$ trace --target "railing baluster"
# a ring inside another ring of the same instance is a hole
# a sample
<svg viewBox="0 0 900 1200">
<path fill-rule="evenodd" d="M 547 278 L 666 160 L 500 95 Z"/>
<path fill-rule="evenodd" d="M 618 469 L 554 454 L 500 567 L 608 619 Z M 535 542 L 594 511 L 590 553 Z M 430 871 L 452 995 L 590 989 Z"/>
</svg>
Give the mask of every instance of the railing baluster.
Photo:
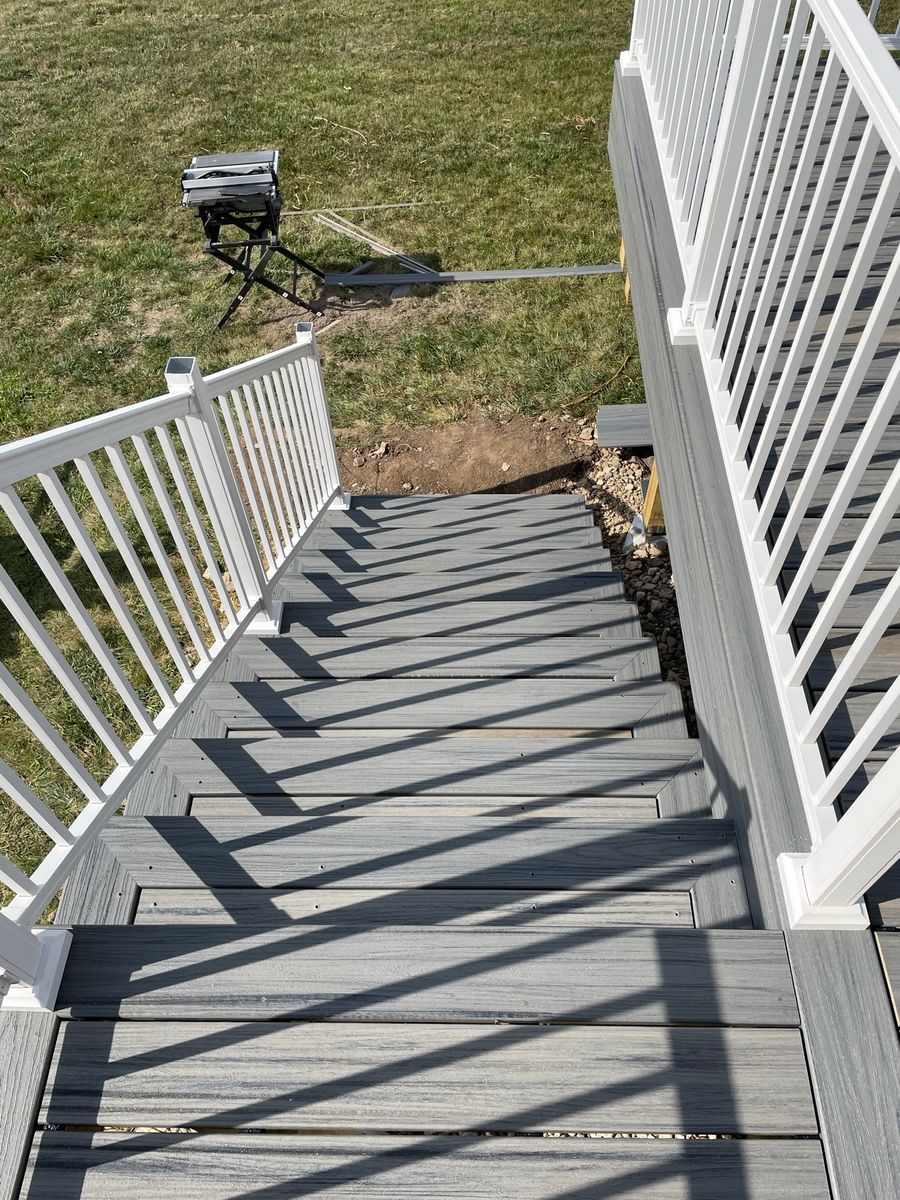
<svg viewBox="0 0 900 1200">
<path fill-rule="evenodd" d="M 0 759 L 0 786 L 22 811 L 58 845 L 70 845 L 74 839 L 69 830 L 6 762 Z"/>
<path fill-rule="evenodd" d="M 152 720 L 97 626 L 17 494 L 11 489 L 0 489 L 0 505 L 61 602 L 140 729 L 146 733 L 153 731 Z"/>
<path fill-rule="evenodd" d="M 188 661 L 134 548 L 94 465 L 89 458 L 75 459 L 75 464 L 120 555 L 168 651 L 185 682 L 193 681 L 194 673 Z"/>
<path fill-rule="evenodd" d="M 308 477 L 308 456 L 295 404 L 290 380 L 286 378 L 284 370 L 280 369 L 265 377 L 265 387 L 276 394 L 280 407 L 284 411 L 290 432 L 289 442 L 293 452 L 294 470 L 299 502 L 299 510 L 305 530 L 312 521 L 316 512 L 317 504 L 310 492 Z"/>
<path fill-rule="evenodd" d="M 175 696 L 165 676 L 160 669 L 154 655 L 94 543 L 84 526 L 56 474 L 51 470 L 37 476 L 60 518 L 128 639 L 143 668 L 165 706 L 175 706 Z"/>
</svg>

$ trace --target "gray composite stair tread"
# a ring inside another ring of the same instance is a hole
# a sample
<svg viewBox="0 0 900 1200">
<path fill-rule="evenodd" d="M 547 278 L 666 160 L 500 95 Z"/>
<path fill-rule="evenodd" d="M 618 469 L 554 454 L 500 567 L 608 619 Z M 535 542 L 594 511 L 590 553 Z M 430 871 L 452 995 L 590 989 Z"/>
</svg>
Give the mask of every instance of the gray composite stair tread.
<svg viewBox="0 0 900 1200">
<path fill-rule="evenodd" d="M 487 547 L 463 549 L 435 546 L 422 548 L 401 546 L 376 549 L 320 549 L 303 551 L 285 573 L 288 578 L 306 572 L 342 572 L 394 578 L 398 574 L 422 572 L 447 572 L 466 574 L 484 573 L 489 577 L 498 572 L 565 572 L 571 574 L 611 569 L 611 553 L 601 545 L 565 549 L 540 545 L 529 549 L 513 547 L 507 550 Z"/>
<path fill-rule="evenodd" d="M 876 936 L 897 1023 L 900 1025 L 900 931 L 881 931 Z"/>
<path fill-rule="evenodd" d="M 507 528 L 513 532 L 520 529 L 539 534 L 558 533 L 593 527 L 592 515 L 583 507 L 579 509 L 533 509 L 511 505 L 501 511 L 487 507 L 469 508 L 436 504 L 417 511 L 389 511 L 369 513 L 352 507 L 349 511 L 329 510 L 323 514 L 320 523 L 323 528 L 337 530 L 448 530 L 454 533 L 495 531 L 500 532 Z"/>
<path fill-rule="evenodd" d="M 218 890 L 204 888 L 182 889 L 145 887 L 139 894 L 134 920 L 137 925 L 149 922 L 216 923 L 257 926 L 295 924 L 344 927 L 419 923 L 423 925 L 482 925 L 563 929 L 606 926 L 693 926 L 691 895 L 686 891 L 544 891 L 532 889 L 480 889 L 462 890 L 437 888 L 404 890 L 235 888 Z"/>
<path fill-rule="evenodd" d="M 865 527 L 865 516 L 847 517 L 841 521 L 835 534 L 830 541 L 822 565 L 835 564 L 839 569 L 862 535 Z M 895 568 L 900 558 L 900 518 L 895 518 L 890 522 L 886 531 L 868 559 L 869 566 L 877 568 Z M 802 522 L 795 544 L 788 556 L 787 563 L 792 567 L 798 565 L 821 525 L 821 521 L 809 519 Z M 791 573 L 786 573 L 786 578 L 791 578 Z"/>
<path fill-rule="evenodd" d="M 680 890 L 690 892 L 697 925 L 746 925 L 748 908 L 733 832 L 727 821 L 696 817 L 661 820 L 620 820 L 604 818 L 513 818 L 377 816 L 342 814 L 263 817 L 240 813 L 236 816 L 115 818 L 101 836 L 113 863 L 138 887 L 372 889 L 441 887 L 476 893 L 497 888 L 584 891 Z M 477 911 L 479 896 L 469 899 Z"/>
<path fill-rule="evenodd" d="M 528 512 L 536 512 L 544 509 L 584 511 L 583 498 L 577 494 L 562 492 L 540 494 L 524 493 L 478 492 L 474 493 L 434 493 L 353 495 L 351 501 L 351 511 L 370 513 L 412 513 L 439 507 L 443 509 L 494 509 L 502 513 L 521 509 Z"/>
<path fill-rule="evenodd" d="M 849 502 L 846 511 L 847 517 L 866 517 L 881 494 L 890 474 L 890 463 L 886 466 L 882 463 L 872 466 L 867 470 Z M 841 478 L 843 467 L 835 468 L 823 472 L 813 489 L 806 518 L 822 517 Z M 802 476 L 802 468 L 792 472 L 778 500 L 775 512 L 783 517 L 797 492 Z M 762 473 L 762 491 L 767 492 L 773 477 L 773 471 L 766 471 Z"/>
<path fill-rule="evenodd" d="M 700 792 L 706 790 L 698 742 L 691 739 L 591 739 L 536 737 L 526 740 L 486 737 L 469 739 L 461 750 L 458 739 L 442 737 L 399 738 L 388 735 L 336 736 L 325 739 L 310 737 L 172 739 L 160 757 L 189 795 L 419 794 L 527 796 L 660 796 L 675 780 Z"/>
<path fill-rule="evenodd" d="M 879 692 L 865 693 L 852 693 L 846 697 L 830 719 L 824 733 L 824 739 L 830 759 L 835 762 L 849 745 L 884 696 Z M 868 754 L 868 758 L 884 761 L 900 744 L 900 717 L 891 724 L 888 731 Z"/>
<path fill-rule="evenodd" d="M 502 568 L 493 569 L 487 564 L 479 571 L 468 573 L 390 573 L 362 576 L 357 572 L 306 572 L 282 577 L 279 590 L 283 600 L 292 604 L 320 603 L 327 600 L 339 604 L 399 602 L 405 606 L 462 601 L 503 602 L 526 606 L 538 602 L 579 599 L 590 601 L 624 601 L 625 593 L 621 574 L 611 571 L 568 573 L 509 572 Z"/>
<path fill-rule="evenodd" d="M 649 796 L 611 797 L 407 795 L 391 796 L 365 794 L 351 795 L 314 795 L 306 793 L 300 796 L 259 795 L 241 796 L 200 796 L 190 801 L 190 814 L 196 817 L 293 817 L 343 814 L 372 817 L 392 816 L 422 819 L 460 817 L 498 820 L 525 817 L 549 818 L 648 820 L 660 816 L 656 799 Z M 697 815 L 711 816 L 708 805 L 704 810 L 697 809 Z"/>
<path fill-rule="evenodd" d="M 891 687 L 900 673 L 900 633 L 895 629 L 888 629 L 879 642 L 869 659 L 863 664 L 856 677 L 850 684 L 850 691 L 856 693 L 885 692 Z M 808 679 L 814 694 L 818 696 L 834 674 L 836 665 L 842 662 L 852 643 L 857 631 L 839 629 L 826 640 L 823 650 L 817 658 L 809 674 Z"/>
<path fill-rule="evenodd" d="M 366 528 L 324 525 L 318 524 L 304 541 L 304 552 L 322 549 L 365 550 L 456 551 L 475 554 L 485 550 L 505 554 L 544 550 L 556 551 L 582 549 L 587 554 L 602 548 L 602 536 L 598 527 L 580 521 L 564 530 L 536 528 L 530 525 L 504 526 L 481 525 L 459 528 L 444 526 L 435 529 L 427 525 L 398 529 Z"/>
<path fill-rule="evenodd" d="M 817 1128 L 799 1029 L 656 1028 L 548 1025 L 419 1025 L 272 1022 L 258 1023 L 66 1021 L 56 1043 L 39 1121 L 52 1125 L 157 1126 L 228 1129 L 457 1132 L 461 1130 L 511 1132 L 582 1131 L 732 1133 L 755 1135 L 815 1135 Z"/>
<path fill-rule="evenodd" d="M 122 1196 L 165 1196 L 171 1200 L 222 1200 L 226 1197 L 264 1195 L 265 1200 L 293 1200 L 300 1195 L 325 1195 L 345 1200 L 421 1200 L 425 1197 L 464 1197 L 468 1200 L 557 1200 L 607 1196 L 622 1200 L 767 1200 L 788 1196 L 793 1200 L 824 1200 L 828 1187 L 820 1143 L 811 1139 L 695 1140 L 459 1137 L 230 1135 L 212 1133 L 199 1138 L 176 1134 L 48 1132 L 36 1136 L 24 1192 L 30 1200 L 57 1200 L 76 1195 L 82 1200 L 122 1200 Z"/>
<path fill-rule="evenodd" d="M 677 929 L 576 929 L 557 931 L 483 927 L 377 927 L 362 929 L 147 924 L 128 926 L 77 926 L 56 1006 L 61 1015 L 94 1019 L 248 1021 L 277 1019 L 382 1022 L 522 1021 L 612 1025 L 691 1025 L 795 1027 L 799 1021 L 784 940 L 780 931 Z"/>
<path fill-rule="evenodd" d="M 258 682 L 209 684 L 202 699 L 232 730 L 327 728 L 364 729 L 462 729 L 487 728 L 633 731 L 636 737 L 687 737 L 680 690 L 673 684 L 636 682 L 626 684 L 583 680 L 510 680 L 506 679 L 440 680 L 383 679 L 377 680 L 321 681 L 271 680 Z"/>
<path fill-rule="evenodd" d="M 652 446 L 652 429 L 650 419 L 649 405 L 645 403 L 611 404 L 602 405 L 596 409 L 595 438 L 599 447 L 637 447 Z"/>
<path fill-rule="evenodd" d="M 420 601 L 406 601 L 401 598 L 382 602 L 340 604 L 328 602 L 285 605 L 282 632 L 292 634 L 305 632 L 325 635 L 402 637 L 438 635 L 497 636 L 513 637 L 532 634 L 548 636 L 600 635 L 616 639 L 639 637 L 641 632 L 636 606 L 623 600 L 594 601 L 561 597 L 548 600 L 455 600 L 437 595 Z"/>
<path fill-rule="evenodd" d="M 510 677 L 613 679 L 659 679 L 659 662 L 655 641 L 640 637 L 608 638 L 598 634 L 560 638 L 540 635 L 512 637 L 501 632 L 493 637 L 454 636 L 434 637 L 337 637 L 302 635 L 263 638 L 243 637 L 235 651 L 241 662 L 261 679 L 326 678 L 383 678 L 397 676 L 425 678 L 455 678 Z"/>
<path fill-rule="evenodd" d="M 862 626 L 892 578 L 895 568 L 869 568 L 862 572 L 856 585 L 835 620 L 833 627 L 837 630 L 857 630 Z M 833 567 L 820 569 L 817 573 L 812 587 L 801 602 L 794 623 L 799 628 L 807 628 L 818 615 L 822 605 L 832 589 L 837 578 L 837 570 Z M 900 623 L 899 618 L 892 623 L 895 628 Z"/>
</svg>

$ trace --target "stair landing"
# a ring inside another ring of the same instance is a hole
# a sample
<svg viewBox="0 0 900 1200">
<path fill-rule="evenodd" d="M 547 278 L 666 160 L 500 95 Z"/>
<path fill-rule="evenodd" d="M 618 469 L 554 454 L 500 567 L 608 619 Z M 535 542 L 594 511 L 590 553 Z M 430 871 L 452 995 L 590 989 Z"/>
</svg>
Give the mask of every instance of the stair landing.
<svg viewBox="0 0 900 1200">
<path fill-rule="evenodd" d="M 752 927 L 731 823 L 712 817 L 700 745 L 687 736 L 679 691 L 666 682 L 591 520 L 574 496 L 365 497 L 321 524 L 284 583 L 285 619 L 281 637 L 244 639 L 63 901 L 75 938 L 58 1004 L 62 1016 L 22 1194 L 40 1200 L 166 1195 L 176 1200 L 316 1196 L 717 1200 L 782 1196 L 819 1200 L 828 1193 L 784 936 Z"/>
</svg>

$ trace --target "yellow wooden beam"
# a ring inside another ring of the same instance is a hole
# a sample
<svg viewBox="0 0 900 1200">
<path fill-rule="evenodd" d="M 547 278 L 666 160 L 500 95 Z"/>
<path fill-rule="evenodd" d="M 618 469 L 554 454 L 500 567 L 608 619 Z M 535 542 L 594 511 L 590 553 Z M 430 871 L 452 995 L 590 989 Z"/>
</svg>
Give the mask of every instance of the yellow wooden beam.
<svg viewBox="0 0 900 1200">
<path fill-rule="evenodd" d="M 664 529 L 665 523 L 656 462 L 654 458 L 642 512 L 644 529 L 648 532 L 654 529 Z"/>
<path fill-rule="evenodd" d="M 620 242 L 620 264 L 622 268 L 624 281 L 624 288 L 626 304 L 631 305 L 631 289 L 630 276 L 627 270 L 627 258 L 624 237 Z"/>
</svg>

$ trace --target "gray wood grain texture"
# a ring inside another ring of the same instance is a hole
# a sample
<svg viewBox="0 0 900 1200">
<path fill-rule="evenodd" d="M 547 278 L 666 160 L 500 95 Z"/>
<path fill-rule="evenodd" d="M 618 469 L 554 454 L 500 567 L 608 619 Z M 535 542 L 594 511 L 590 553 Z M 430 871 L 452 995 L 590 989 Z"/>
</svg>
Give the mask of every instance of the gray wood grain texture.
<svg viewBox="0 0 900 1200">
<path fill-rule="evenodd" d="M 528 796 L 660 796 L 683 767 L 700 763 L 699 745 L 691 739 L 586 739 L 551 737 L 516 739 L 487 736 L 460 741 L 436 735 L 412 738 L 373 734 L 363 737 L 336 733 L 326 739 L 313 737 L 173 739 L 166 747 L 160 760 L 192 795 L 417 794 Z"/>
<path fill-rule="evenodd" d="M 147 924 L 77 927 L 57 1006 L 62 1015 L 94 1019 L 176 1020 L 527 1021 L 622 1025 L 797 1026 L 797 1009 L 782 935 L 776 932 L 684 929 L 572 929 L 560 932 L 499 927 L 371 927 L 366 929 L 295 926 L 267 928 Z"/>
<path fill-rule="evenodd" d="M 438 511 L 442 513 L 473 510 L 483 512 L 492 511 L 502 518 L 513 512 L 519 511 L 531 517 L 546 511 L 583 514 L 586 510 L 581 496 L 563 492 L 536 495 L 524 493 L 475 492 L 471 493 L 438 493 L 354 495 L 351 499 L 351 511 L 355 514 L 368 514 L 377 519 L 378 514 L 389 516 Z"/>
<path fill-rule="evenodd" d="M 220 716 L 228 729 L 277 728 L 402 728 L 459 729 L 506 727 L 518 729 L 634 730 L 635 737 L 687 737 L 680 691 L 674 684 L 612 683 L 606 681 L 481 679 L 448 681 L 384 679 L 375 681 L 314 681 L 269 680 L 254 683 L 214 684 L 206 688 L 202 700 Z"/>
<path fill-rule="evenodd" d="M 446 528 L 454 533 L 479 532 L 509 533 L 514 537 L 518 527 L 530 535 L 556 534 L 594 528 L 592 515 L 583 508 L 578 511 L 541 508 L 527 503 L 504 505 L 500 511 L 482 506 L 474 508 L 449 504 L 441 499 L 420 509 L 371 512 L 355 507 L 348 510 L 329 510 L 321 518 L 322 529 L 414 531 L 419 530 L 440 531 Z"/>
<path fill-rule="evenodd" d="M 894 931 L 882 931 L 877 934 L 877 941 L 887 981 L 896 1021 L 900 1026 L 900 932 Z"/>
<path fill-rule="evenodd" d="M 611 926 L 693 926 L 691 895 L 686 891 L 619 892 L 488 889 L 455 890 L 438 888 L 410 890 L 232 888 L 219 891 L 205 888 L 183 889 L 147 887 L 141 890 L 134 923 L 166 922 L 265 926 L 297 923 L 327 926 L 430 924 L 451 927 L 457 925 L 488 925 L 552 929 Z"/>
<path fill-rule="evenodd" d="M 547 545 L 540 545 L 530 550 L 514 548 L 507 551 L 487 548 L 465 550 L 432 546 L 421 549 L 400 546 L 377 549 L 325 549 L 302 551 L 287 572 L 290 577 L 305 571 L 318 572 L 327 571 L 393 578 L 402 573 L 441 572 L 468 574 L 484 572 L 490 576 L 499 572 L 513 573 L 528 572 L 567 572 L 571 574 L 611 569 L 610 551 L 599 545 L 588 547 L 583 546 L 561 549 Z"/>
<path fill-rule="evenodd" d="M 813 1135 L 817 1132 L 800 1033 L 797 1029 L 753 1029 L 548 1026 L 417 1025 L 268 1022 L 256 1023 L 67 1021 L 57 1040 L 40 1119 L 44 1124 L 354 1131 L 671 1132 Z"/>
<path fill-rule="evenodd" d="M 840 567 L 861 536 L 864 528 L 865 520 L 863 515 L 842 520 L 825 553 L 824 565 L 835 564 Z M 874 549 L 868 561 L 870 566 L 880 568 L 894 568 L 900 556 L 900 518 L 896 518 L 889 523 L 887 531 Z M 821 521 L 808 519 L 802 522 L 793 548 L 789 552 L 787 562 L 790 567 L 796 566 L 810 545 L 814 536 L 821 527 Z M 791 572 L 786 572 L 786 578 L 792 578 Z"/>
<path fill-rule="evenodd" d="M 0 1016 L 0 1061 L 3 1065 L 0 1087 L 0 1200 L 13 1200 L 17 1197 L 32 1138 L 36 1116 L 56 1037 L 59 1020 L 55 1013 L 45 1012 L 1 1011 Z"/>
<path fill-rule="evenodd" d="M 493 569 L 486 563 L 480 571 L 472 573 L 388 573 L 361 577 L 359 573 L 315 572 L 283 576 L 280 588 L 283 598 L 293 604 L 332 602 L 339 604 L 401 602 L 402 606 L 467 601 L 515 603 L 525 608 L 536 602 L 580 599 L 588 601 L 624 601 L 625 595 L 621 574 L 612 571 L 572 574 L 564 573 L 508 572 L 503 568 Z"/>
<path fill-rule="evenodd" d="M 316 526 L 304 544 L 306 550 L 329 549 L 402 549 L 412 551 L 440 550 L 476 554 L 483 550 L 502 554 L 523 553 L 544 549 L 559 550 L 582 548 L 590 552 L 593 547 L 602 548 L 602 535 L 596 526 L 580 525 L 562 532 L 557 529 L 544 530 L 527 525 L 500 528 L 489 525 L 459 529 L 449 526 L 433 530 L 428 526 L 394 529 Z"/>
<path fill-rule="evenodd" d="M 594 635 L 557 638 L 537 635 L 516 637 L 500 634 L 494 637 L 451 636 L 447 637 L 329 637 L 310 634 L 264 638 L 244 637 L 235 650 L 253 679 L 418 677 L 423 678 L 481 678 L 488 677 L 575 678 L 627 680 L 660 678 L 656 644 L 651 639 L 638 637 L 615 639 Z"/>
<path fill-rule="evenodd" d="M 532 601 L 474 600 L 454 600 L 439 595 L 418 601 L 397 600 L 364 604 L 310 603 L 286 606 L 282 631 L 289 634 L 310 633 L 326 635 L 400 637 L 439 635 L 497 636 L 540 635 L 600 635 L 617 639 L 639 637 L 641 630 L 635 606 L 625 601 L 593 601 L 564 598 Z M 279 589 L 279 599 L 290 600 L 290 583 Z"/>
<path fill-rule="evenodd" d="M 595 435 L 598 445 L 602 447 L 643 447 L 652 445 L 652 432 L 648 405 L 639 403 L 602 405 L 596 409 Z"/>
<path fill-rule="evenodd" d="M 471 1200 L 577 1200 L 608 1196 L 621 1200 L 767 1200 L 788 1196 L 793 1200 L 824 1200 L 828 1193 L 820 1146 L 815 1140 L 685 1141 L 458 1137 L 300 1137 L 209 1134 L 200 1138 L 174 1134 L 49 1133 L 36 1140 L 27 1189 L 28 1200 L 115 1200 L 163 1193 L 170 1200 L 216 1200 L 258 1194 L 263 1180 L 265 1200 L 293 1200 L 300 1195 L 325 1195 L 343 1200 L 421 1200 L 425 1197 L 464 1197 Z"/>
<path fill-rule="evenodd" d="M 732 513 L 721 501 L 728 488 L 697 350 L 670 346 L 665 312 L 683 301 L 683 281 L 641 83 L 617 72 L 610 126 L 610 153 L 632 277 L 634 310 L 662 487 L 667 500 L 667 532 L 679 589 L 682 624 L 706 766 L 714 780 L 714 811 L 729 814 L 736 820 L 746 880 L 758 922 L 777 927 L 785 921 L 774 867 L 779 852 L 808 850 L 809 841 L 802 801 L 794 783 L 790 752 L 778 723 L 770 718 L 779 709 L 752 603 L 749 579 L 733 552 L 739 535 Z M 900 1087 L 900 1051 L 872 936 L 848 933 L 820 936 L 807 931 L 789 938 L 789 951 L 806 1028 L 806 1041 L 835 1200 L 900 1195 L 900 1148 L 895 1113 Z"/>
<path fill-rule="evenodd" d="M 643 890 L 653 886 L 686 890 L 710 872 L 726 872 L 741 877 L 732 834 L 727 821 L 698 819 L 629 821 L 569 819 L 447 817 L 416 821 L 404 816 L 359 816 L 354 813 L 289 817 L 186 817 L 116 818 L 102 838 L 141 886 L 369 888 L 418 887 Z"/>
<path fill-rule="evenodd" d="M 196 818 L 225 817 L 229 818 L 326 816 L 333 814 L 380 817 L 387 816 L 421 820 L 455 818 L 478 818 L 498 821 L 506 818 L 519 819 L 523 817 L 556 818 L 645 820 L 654 819 L 659 815 L 659 805 L 653 797 L 564 797 L 408 795 L 394 796 L 353 795 L 345 796 L 305 794 L 301 796 L 204 796 L 191 799 L 190 814 Z M 708 803 L 706 811 L 690 815 L 710 815 Z"/>
</svg>

